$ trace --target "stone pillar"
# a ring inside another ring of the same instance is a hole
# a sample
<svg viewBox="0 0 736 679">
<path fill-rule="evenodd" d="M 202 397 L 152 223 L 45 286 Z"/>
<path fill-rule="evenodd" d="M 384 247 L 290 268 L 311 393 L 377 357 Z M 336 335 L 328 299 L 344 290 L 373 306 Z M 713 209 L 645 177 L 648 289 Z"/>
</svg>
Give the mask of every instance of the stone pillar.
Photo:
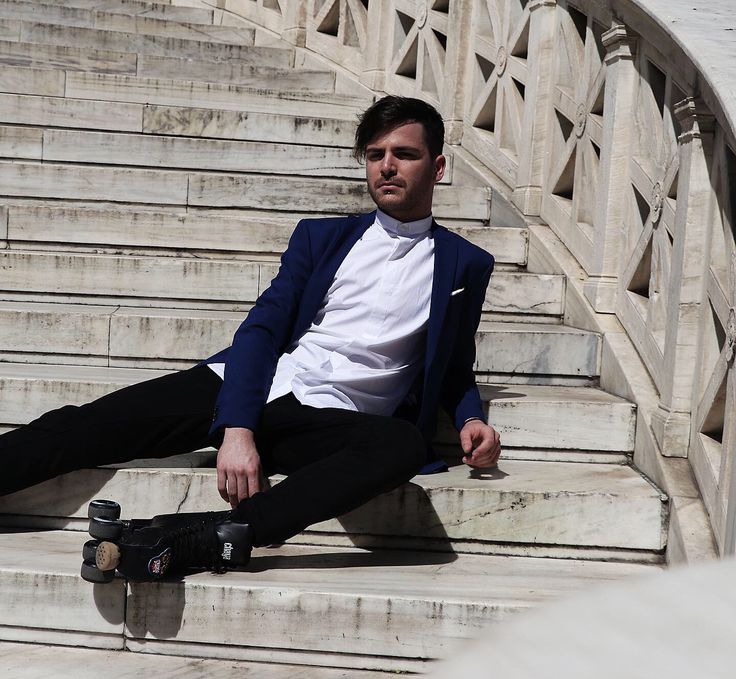
<svg viewBox="0 0 736 679">
<path fill-rule="evenodd" d="M 283 21 L 282 38 L 289 43 L 299 47 L 304 47 L 306 44 L 306 25 L 309 0 L 290 0 L 284 13 Z"/>
<path fill-rule="evenodd" d="M 732 556 L 736 554 L 736 450 L 734 446 L 736 442 L 736 370 L 734 366 L 736 355 L 736 288 L 730 291 L 732 304 L 727 325 L 727 356 L 729 361 L 728 370 L 723 439 L 723 449 L 725 457 L 722 462 L 726 469 L 726 478 L 724 478 L 726 507 L 726 514 L 722 552 L 722 556 Z M 732 263 L 732 286 L 736 286 L 736 263 Z"/>
<path fill-rule="evenodd" d="M 386 92 L 386 75 L 385 71 L 386 65 L 390 59 L 392 42 L 391 8 L 389 3 L 384 0 L 370 0 L 368 7 L 366 35 L 367 33 L 367 44 L 364 57 L 364 69 L 360 77 L 360 82 L 367 87 L 378 92 Z"/>
<path fill-rule="evenodd" d="M 714 118 L 700 102 L 689 97 L 676 105 L 675 112 L 681 126 L 675 228 L 667 307 L 663 365 L 664 369 L 659 381 L 660 402 L 653 416 L 651 425 L 662 454 L 669 457 L 687 457 L 689 443 L 692 393 L 698 354 L 699 320 L 705 270 L 708 259 L 706 249 L 708 225 L 706 219 L 713 190 L 710 182 L 708 158 L 712 157 Z M 652 211 L 658 210 L 655 195 Z"/>
<path fill-rule="evenodd" d="M 555 43 L 557 0 L 533 0 L 529 4 L 530 17 L 529 38 L 529 55 L 530 73 L 526 93 L 526 105 L 523 122 L 523 136 L 527 141 L 520 150 L 516 185 L 513 192 L 512 200 L 522 213 L 531 216 L 539 216 L 541 208 L 545 159 L 550 152 L 550 99 L 553 87 L 553 71 Z"/>
<path fill-rule="evenodd" d="M 606 49 L 604 61 L 606 65 L 603 135 L 600 163 L 600 179 L 597 204 L 593 217 L 593 228 L 594 238 L 591 261 L 587 263 L 588 278 L 584 285 L 584 294 L 597 313 L 614 313 L 621 262 L 621 255 L 624 239 L 628 189 L 632 121 L 631 114 L 637 78 L 637 73 L 633 61 L 637 41 L 630 37 L 624 25 L 616 24 L 603 35 L 603 43 Z"/>
<path fill-rule="evenodd" d="M 440 96 L 443 107 L 442 113 L 445 121 L 446 135 L 446 144 L 460 145 L 462 140 L 464 111 L 466 96 L 466 87 L 469 81 L 469 63 L 471 59 L 470 37 L 471 33 L 474 4 L 477 0 L 456 0 L 450 5 L 449 22 L 448 49 L 446 57 L 444 92 Z"/>
</svg>

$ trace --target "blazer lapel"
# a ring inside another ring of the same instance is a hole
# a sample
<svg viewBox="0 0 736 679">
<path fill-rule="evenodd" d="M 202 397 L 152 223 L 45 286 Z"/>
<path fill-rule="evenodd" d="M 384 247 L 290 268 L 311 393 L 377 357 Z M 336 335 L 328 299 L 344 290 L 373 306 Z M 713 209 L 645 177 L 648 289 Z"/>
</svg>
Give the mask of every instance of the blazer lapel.
<svg viewBox="0 0 736 679">
<path fill-rule="evenodd" d="M 449 231 L 435 223 L 433 225 L 435 242 L 433 282 L 425 359 L 425 385 L 428 384 L 428 373 L 440 343 L 447 308 L 454 281 L 457 262 L 457 247 L 453 239 L 449 237 Z"/>
</svg>

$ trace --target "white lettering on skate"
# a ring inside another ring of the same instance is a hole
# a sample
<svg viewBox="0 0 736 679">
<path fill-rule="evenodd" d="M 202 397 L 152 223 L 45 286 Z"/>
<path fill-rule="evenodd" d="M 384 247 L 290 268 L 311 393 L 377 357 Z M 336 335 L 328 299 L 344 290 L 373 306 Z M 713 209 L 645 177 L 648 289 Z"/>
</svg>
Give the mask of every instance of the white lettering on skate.
<svg viewBox="0 0 736 679">
<path fill-rule="evenodd" d="M 225 542 L 223 548 L 222 558 L 226 560 L 230 560 L 232 555 L 233 545 L 229 542 Z"/>
</svg>

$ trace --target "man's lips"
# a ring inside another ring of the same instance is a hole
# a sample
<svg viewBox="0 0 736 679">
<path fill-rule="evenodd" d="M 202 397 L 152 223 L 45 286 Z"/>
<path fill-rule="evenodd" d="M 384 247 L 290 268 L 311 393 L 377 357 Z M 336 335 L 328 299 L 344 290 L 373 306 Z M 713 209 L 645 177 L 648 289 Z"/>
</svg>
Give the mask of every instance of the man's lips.
<svg viewBox="0 0 736 679">
<path fill-rule="evenodd" d="M 377 187 L 378 189 L 395 188 L 402 188 L 402 185 L 397 183 L 389 182 L 380 182 L 382 183 L 378 183 Z"/>
</svg>

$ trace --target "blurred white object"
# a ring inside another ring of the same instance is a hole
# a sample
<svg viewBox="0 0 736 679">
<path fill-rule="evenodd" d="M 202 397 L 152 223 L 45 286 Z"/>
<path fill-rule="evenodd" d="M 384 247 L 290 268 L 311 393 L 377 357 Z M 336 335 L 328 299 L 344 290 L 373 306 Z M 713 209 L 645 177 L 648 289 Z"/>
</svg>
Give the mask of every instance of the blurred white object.
<svg viewBox="0 0 736 679">
<path fill-rule="evenodd" d="M 520 679 L 524 678 L 605 679 L 649 679 L 660 676 L 670 679 L 731 679 L 736 676 L 736 560 L 731 559 L 664 571 L 656 575 L 614 584 L 549 605 L 492 627 L 482 639 L 458 649 L 454 657 L 439 664 L 429 676 L 433 679 Z"/>
</svg>

